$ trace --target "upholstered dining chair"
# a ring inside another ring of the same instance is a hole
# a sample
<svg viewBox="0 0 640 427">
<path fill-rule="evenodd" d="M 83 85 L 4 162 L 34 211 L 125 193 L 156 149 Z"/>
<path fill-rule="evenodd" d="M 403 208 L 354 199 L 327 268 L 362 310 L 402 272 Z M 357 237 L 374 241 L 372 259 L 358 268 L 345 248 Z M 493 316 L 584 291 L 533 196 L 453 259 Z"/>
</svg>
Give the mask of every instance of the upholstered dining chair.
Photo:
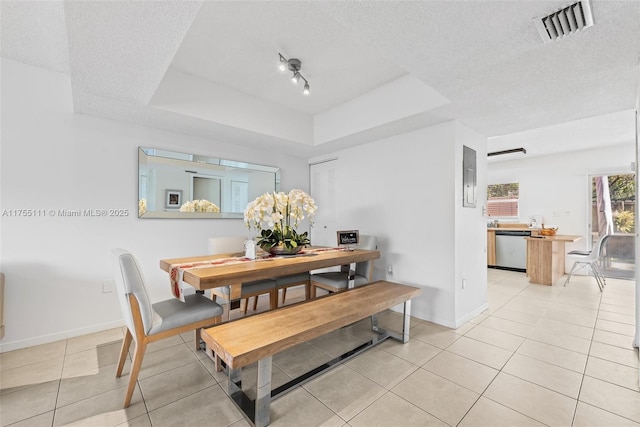
<svg viewBox="0 0 640 427">
<path fill-rule="evenodd" d="M 581 266 L 583 268 L 588 266 L 591 270 L 601 292 L 606 284 L 605 277 L 600 273 L 598 262 L 604 254 L 605 245 L 610 235 L 603 235 L 598 240 L 591 251 L 571 251 L 566 254 L 566 259 L 574 262 L 565 282 L 564 287 L 568 284 L 577 266 Z"/>
<path fill-rule="evenodd" d="M 135 348 L 130 373 L 129 382 L 124 401 L 124 408 L 129 407 L 140 370 L 147 345 L 153 342 L 192 330 L 195 331 L 195 348 L 200 349 L 200 334 L 203 327 L 212 326 L 220 322 L 223 311 L 221 306 L 203 295 L 198 293 L 185 296 L 185 303 L 175 298 L 154 303 L 150 302 L 142 271 L 137 261 L 132 254 L 122 249 L 112 249 L 112 266 L 119 300 L 127 328 L 121 350 L 116 372 L 116 377 L 120 377 L 128 354 L 131 342 L 135 340 Z"/>
<path fill-rule="evenodd" d="M 240 299 L 244 300 L 243 314 L 247 313 L 249 298 L 255 297 L 253 308 L 255 312 L 257 308 L 258 296 L 268 293 L 270 302 L 270 309 L 277 309 L 278 292 L 276 288 L 276 282 L 273 278 L 260 280 L 242 283 Z M 244 243 L 247 239 L 242 236 L 227 236 L 223 237 L 213 237 L 208 239 L 208 248 L 210 254 L 216 254 L 244 252 Z M 230 287 L 212 288 L 212 298 L 214 299 L 219 296 L 230 302 Z"/>
<path fill-rule="evenodd" d="M 317 288 L 322 288 L 329 292 L 339 292 L 347 290 L 348 286 L 349 278 L 348 278 L 350 266 L 342 266 L 341 271 L 325 272 L 311 274 L 310 298 L 315 298 Z M 370 283 L 373 275 L 373 261 L 357 262 L 355 271 L 354 282 L 356 287 Z M 375 236 L 361 234 L 359 237 L 359 244 L 352 247 L 359 249 L 372 250 L 377 250 L 377 240 Z"/>
</svg>

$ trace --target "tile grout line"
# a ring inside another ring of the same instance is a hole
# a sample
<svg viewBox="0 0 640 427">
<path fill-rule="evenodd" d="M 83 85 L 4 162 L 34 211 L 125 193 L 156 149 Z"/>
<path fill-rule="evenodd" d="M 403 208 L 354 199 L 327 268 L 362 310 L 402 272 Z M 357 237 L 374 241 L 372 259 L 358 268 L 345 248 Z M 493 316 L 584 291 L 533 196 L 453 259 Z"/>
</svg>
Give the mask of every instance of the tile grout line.
<svg viewBox="0 0 640 427">
<path fill-rule="evenodd" d="M 598 307 L 596 310 L 596 318 L 590 340 L 589 341 L 586 363 L 585 364 L 584 371 L 581 376 L 580 387 L 579 387 L 575 406 L 571 424 L 573 427 L 577 415 L 577 411 L 578 405 L 581 401 L 580 398 L 589 361 L 590 354 L 596 329 L 599 310 L 600 305 L 602 302 L 603 289 L 600 294 L 599 298 Z"/>
<path fill-rule="evenodd" d="M 509 407 L 486 396 L 485 395 L 486 392 L 493 383 L 500 373 L 502 373 L 503 369 L 516 353 L 517 351 L 527 338 L 525 338 L 518 346 L 516 349 L 512 351 L 511 355 L 500 368 L 497 373 L 493 378 L 487 385 L 480 394 L 474 404 L 470 407 L 462 418 L 457 425 L 459 425 L 478 402 L 482 397 L 483 397 L 499 405 L 515 412 L 529 419 L 533 420 L 542 424 L 547 425 L 541 421 L 527 415 L 513 408 Z M 524 291 L 530 287 L 528 285 L 515 294 L 508 300 L 499 307 L 503 308 L 507 303 L 511 301 Z M 493 345 L 494 347 L 501 348 L 492 344 L 482 342 L 485 344 Z M 469 339 L 474 339 L 470 337 L 466 337 Z M 507 375 L 511 375 L 505 372 L 504 372 Z M 483 341 L 475 340 L 481 342 Z M 476 361 L 475 361 L 477 363 L 481 363 Z M 517 335 L 511 334 L 515 336 Z M 481 364 L 487 366 L 487 365 Z"/>
<path fill-rule="evenodd" d="M 470 412 L 473 407 L 481 397 L 483 397 L 499 405 L 515 412 L 529 419 L 533 420 L 542 424 L 546 426 L 546 424 L 515 409 L 507 406 L 490 398 L 484 395 L 489 388 L 494 382 L 498 375 L 503 372 L 503 369 L 516 353 L 517 351 L 527 338 L 525 337 L 515 350 L 512 351 L 511 355 L 500 368 L 497 370 L 498 372 L 485 388 L 478 398 L 476 402 L 469 409 L 465 414 L 465 416 Z M 531 285 L 527 285 L 515 294 L 509 299 L 503 303 L 497 311 L 505 306 L 517 297 L 523 292 Z M 524 323 L 512 321 L 516 323 L 525 324 Z M 505 372 L 504 372 L 505 375 L 511 375 Z M 460 422 L 465 419 L 463 417 Z M 487 344 L 492 345 L 494 344 L 484 343 Z M 502 348 L 497 346 L 496 346 L 493 347 Z M 508 318 L 503 320 L 509 320 Z M 510 334 L 516 336 L 518 335 L 512 334 Z M 474 339 L 470 337 L 466 338 Z M 508 332 L 500 331 L 506 333 Z M 545 312 L 547 311 L 545 308 Z"/>
</svg>

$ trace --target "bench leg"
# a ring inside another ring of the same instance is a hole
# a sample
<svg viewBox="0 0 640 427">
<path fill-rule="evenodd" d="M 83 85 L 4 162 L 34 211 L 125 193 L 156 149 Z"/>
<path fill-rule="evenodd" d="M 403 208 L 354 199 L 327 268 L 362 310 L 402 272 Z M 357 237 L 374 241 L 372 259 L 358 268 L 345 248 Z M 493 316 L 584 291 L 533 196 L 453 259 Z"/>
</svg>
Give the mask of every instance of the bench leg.
<svg viewBox="0 0 640 427">
<path fill-rule="evenodd" d="M 228 377 L 228 393 L 230 397 L 237 393 L 242 391 L 241 387 L 242 371 L 241 369 L 233 369 L 229 368 L 227 373 Z"/>
<path fill-rule="evenodd" d="M 255 427 L 264 427 L 270 424 L 270 404 L 272 399 L 271 395 L 272 359 L 270 355 L 258 361 L 256 396 L 255 400 L 252 400 L 247 397 L 242 388 L 242 369 L 234 369 L 228 368 L 228 390 L 229 396 L 244 414 L 247 419 L 252 422 Z"/>
<path fill-rule="evenodd" d="M 272 356 L 268 356 L 258 361 L 258 370 L 256 402 L 255 423 L 255 427 L 262 427 L 267 426 L 270 422 L 271 385 L 272 369 Z"/>
<path fill-rule="evenodd" d="M 382 328 L 379 327 L 377 317 L 375 314 L 371 316 L 371 323 L 372 331 L 385 335 L 389 337 L 405 343 L 409 341 L 410 320 L 411 304 L 411 300 L 409 300 L 404 302 L 403 311 L 403 316 L 402 329 L 401 333 Z"/>
</svg>

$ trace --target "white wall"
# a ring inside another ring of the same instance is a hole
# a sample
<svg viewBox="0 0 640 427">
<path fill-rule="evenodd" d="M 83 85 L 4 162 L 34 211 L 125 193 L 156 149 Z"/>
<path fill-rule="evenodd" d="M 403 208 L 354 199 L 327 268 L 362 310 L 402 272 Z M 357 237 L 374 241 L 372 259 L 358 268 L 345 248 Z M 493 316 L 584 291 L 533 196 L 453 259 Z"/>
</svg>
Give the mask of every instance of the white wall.
<svg viewBox="0 0 640 427">
<path fill-rule="evenodd" d="M 458 319 L 486 304 L 486 256 L 483 250 L 486 245 L 486 234 L 481 207 L 458 212 L 457 206 L 462 204 L 462 143 L 477 149 L 479 164 L 486 161 L 486 139 L 474 134 L 455 122 L 449 122 L 312 159 L 312 163 L 327 158 L 337 158 L 335 181 L 336 195 L 336 220 L 338 229 L 359 229 L 362 234 L 377 235 L 381 258 L 374 263 L 374 279 L 386 279 L 386 265 L 393 264 L 393 281 L 422 287 L 422 294 L 412 302 L 412 315 L 454 328 Z M 463 270 L 468 279 L 470 292 L 460 297 L 461 303 L 456 305 L 456 285 Z M 457 256 L 467 256 L 483 259 L 481 263 L 462 263 Z M 484 173 L 484 165 L 479 172 Z"/>
<path fill-rule="evenodd" d="M 103 293 L 103 281 L 111 281 L 110 248 L 123 247 L 137 255 L 145 271 L 153 300 L 170 298 L 168 275 L 159 269 L 159 259 L 203 254 L 207 248 L 207 238 L 214 235 L 249 234 L 241 219 L 209 220 L 137 219 L 137 146 L 147 146 L 282 167 L 282 189 L 300 188 L 308 190 L 308 168 L 305 160 L 270 151 L 246 150 L 229 144 L 75 114 L 72 109 L 70 81 L 67 76 L 2 59 L 2 127 L 0 221 L 0 268 L 6 275 L 5 312 L 6 334 L 0 345 L 1 352 L 100 330 L 123 324 L 115 293 Z M 48 215 L 34 217 L 14 216 L 17 209 L 71 210 L 80 209 L 129 209 L 129 215 L 124 217 L 62 217 Z"/>
<path fill-rule="evenodd" d="M 488 163 L 487 184 L 514 182 L 520 182 L 520 220 L 527 223 L 529 214 L 542 214 L 546 226 L 559 226 L 558 234 L 581 235 L 581 240 L 566 245 L 566 250 L 586 250 L 589 237 L 587 223 L 591 200 L 590 174 L 614 172 L 632 173 L 631 163 L 635 161 L 635 142 L 630 140 L 628 144 L 620 144 L 598 149 L 594 149 L 536 157 Z"/>
<path fill-rule="evenodd" d="M 455 266 L 454 270 L 455 310 L 455 326 L 458 327 L 488 308 L 487 297 L 486 249 L 486 224 L 483 214 L 483 206 L 486 199 L 487 139 L 460 124 L 456 122 L 455 133 L 455 165 L 463 165 L 463 145 L 475 149 L 477 158 L 477 181 L 476 208 L 463 207 L 463 173 L 461 167 L 455 168 L 454 179 L 455 201 L 454 205 L 455 219 Z"/>
</svg>

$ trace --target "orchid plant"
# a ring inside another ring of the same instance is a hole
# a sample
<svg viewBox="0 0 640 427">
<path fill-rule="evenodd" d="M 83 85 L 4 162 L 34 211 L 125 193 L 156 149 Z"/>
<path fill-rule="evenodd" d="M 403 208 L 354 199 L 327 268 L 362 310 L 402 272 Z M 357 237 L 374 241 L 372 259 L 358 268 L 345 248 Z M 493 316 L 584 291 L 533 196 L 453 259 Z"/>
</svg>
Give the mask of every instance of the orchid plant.
<svg viewBox="0 0 640 427">
<path fill-rule="evenodd" d="M 186 202 L 179 208 L 180 212 L 196 212 L 219 213 L 221 209 L 215 204 L 207 200 L 201 199 L 203 200 L 195 200 Z"/>
<path fill-rule="evenodd" d="M 281 192 L 265 193 L 248 204 L 244 212 L 244 220 L 249 229 L 254 229 L 260 231 L 262 237 L 256 242 L 263 250 L 268 251 L 273 248 L 281 246 L 288 250 L 292 251 L 310 244 L 307 231 L 299 235 L 295 229 L 306 216 L 311 226 L 317 208 L 314 201 L 305 191 L 294 189 L 287 193 Z"/>
<path fill-rule="evenodd" d="M 147 210 L 147 203 L 146 199 L 142 198 L 143 199 L 139 199 L 139 216 L 142 216 Z"/>
</svg>

